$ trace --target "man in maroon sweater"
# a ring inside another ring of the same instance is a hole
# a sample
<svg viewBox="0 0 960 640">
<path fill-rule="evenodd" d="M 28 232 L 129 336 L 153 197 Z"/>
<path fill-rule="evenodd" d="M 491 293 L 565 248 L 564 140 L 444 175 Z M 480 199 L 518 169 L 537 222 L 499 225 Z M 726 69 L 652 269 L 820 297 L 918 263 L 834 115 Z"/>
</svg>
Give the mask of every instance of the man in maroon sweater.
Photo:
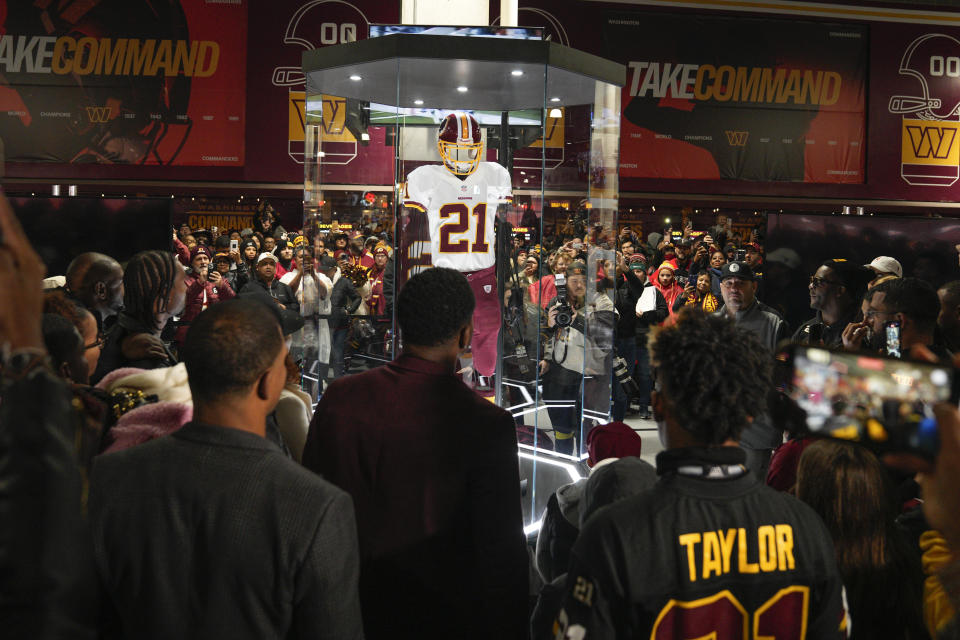
<svg viewBox="0 0 960 640">
<path fill-rule="evenodd" d="M 410 279 L 399 293 L 397 309 L 405 353 L 386 366 L 336 380 L 324 393 L 311 423 L 302 463 L 353 496 L 361 555 L 361 602 L 367 639 L 406 637 L 429 638 L 525 638 L 527 629 L 527 556 L 524 546 L 515 429 L 511 415 L 473 393 L 456 374 L 457 357 L 470 343 L 475 302 L 468 281 L 456 270 L 434 267 Z"/>
</svg>

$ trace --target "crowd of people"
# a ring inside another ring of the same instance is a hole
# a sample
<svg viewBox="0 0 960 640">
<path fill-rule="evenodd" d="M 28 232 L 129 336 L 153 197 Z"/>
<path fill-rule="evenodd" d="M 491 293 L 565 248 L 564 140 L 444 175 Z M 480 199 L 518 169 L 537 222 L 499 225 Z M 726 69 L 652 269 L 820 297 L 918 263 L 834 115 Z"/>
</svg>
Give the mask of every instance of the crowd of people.
<svg viewBox="0 0 960 640">
<path fill-rule="evenodd" d="M 887 325 L 896 320 L 901 354 L 951 365 L 960 341 L 960 282 L 931 284 L 905 275 L 895 257 L 879 256 L 866 265 L 837 256 L 809 274 L 810 320 L 793 329 L 781 309 L 764 304 L 765 257 L 760 230 L 736 231 L 727 219 L 696 232 L 691 224 L 638 237 L 629 225 L 617 231 L 577 224 L 513 244 L 503 259 L 504 375 L 542 387 L 558 452 L 584 451 L 591 474 L 551 494 L 538 535 L 525 539 L 517 458 L 517 419 L 464 384 L 461 363 L 473 337 L 474 292 L 461 272 L 437 267 L 401 279 L 391 233 L 287 232 L 265 204 L 251 230 L 175 230 L 170 251 L 142 251 L 124 265 L 101 253 L 76 255 L 62 280 L 49 279 L 5 200 L 0 202 L 0 504 L 0 624 L 4 637 L 61 637 L 602 638 L 777 637 L 933 639 L 960 638 L 960 414 L 955 406 L 936 406 L 940 450 L 934 459 L 877 454 L 857 443 L 815 438 L 803 432 L 774 382 L 775 355 L 781 340 L 876 355 L 888 348 Z M 638 459 L 642 440 L 623 420 L 628 413 L 655 420 L 664 448 L 654 467 Z M 379 355 L 384 365 L 353 376 L 349 360 L 358 354 Z M 587 410 L 613 417 L 610 422 L 583 429 Z M 391 360 L 390 340 L 402 340 L 402 354 Z M 616 360 L 627 372 L 611 384 Z"/>
</svg>

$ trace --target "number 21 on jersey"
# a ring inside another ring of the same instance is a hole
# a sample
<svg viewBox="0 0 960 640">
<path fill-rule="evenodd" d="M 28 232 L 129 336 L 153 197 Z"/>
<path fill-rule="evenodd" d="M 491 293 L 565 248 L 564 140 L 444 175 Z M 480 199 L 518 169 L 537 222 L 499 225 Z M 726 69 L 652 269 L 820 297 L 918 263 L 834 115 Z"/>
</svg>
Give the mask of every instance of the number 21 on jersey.
<svg viewBox="0 0 960 640">
<path fill-rule="evenodd" d="M 443 253 L 478 253 L 485 254 L 491 249 L 485 237 L 487 221 L 486 212 L 487 203 L 480 203 L 474 206 L 471 212 L 467 205 L 462 203 L 450 203 L 442 206 L 439 210 L 440 220 L 449 219 L 450 221 L 442 224 L 439 229 L 440 233 L 439 251 Z"/>
<path fill-rule="evenodd" d="M 707 638 L 714 640 L 744 640 L 748 638 L 759 640 L 806 640 L 809 604 L 809 586 L 792 586 L 780 590 L 755 611 L 751 616 L 730 591 L 725 590 L 709 597 L 690 602 L 671 600 L 661 611 L 654 625 L 650 638 L 654 640 L 689 640 Z"/>
</svg>

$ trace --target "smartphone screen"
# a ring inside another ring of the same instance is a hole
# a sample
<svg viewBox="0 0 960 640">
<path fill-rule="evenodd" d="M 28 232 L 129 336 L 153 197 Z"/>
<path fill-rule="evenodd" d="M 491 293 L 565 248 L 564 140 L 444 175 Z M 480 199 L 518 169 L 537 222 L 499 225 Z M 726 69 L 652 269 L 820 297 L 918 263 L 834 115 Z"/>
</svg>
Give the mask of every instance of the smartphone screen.
<svg viewBox="0 0 960 640">
<path fill-rule="evenodd" d="M 795 345 L 790 353 L 777 359 L 791 361 L 790 373 L 783 390 L 806 415 L 806 427 L 809 432 L 838 439 L 858 441 L 880 451 L 911 451 L 929 458 L 935 457 L 938 448 L 937 427 L 933 412 L 934 404 L 950 400 L 953 381 L 953 370 L 939 365 L 889 358 L 864 356 L 853 353 Z"/>
<path fill-rule="evenodd" d="M 885 324 L 885 336 L 886 354 L 891 357 L 898 358 L 902 356 L 901 352 L 900 337 L 900 330 L 901 326 L 899 321 L 890 321 Z"/>
<path fill-rule="evenodd" d="M 230 251 L 234 251 L 238 250 L 238 240 L 234 239 L 233 238 L 230 242 Z"/>
</svg>

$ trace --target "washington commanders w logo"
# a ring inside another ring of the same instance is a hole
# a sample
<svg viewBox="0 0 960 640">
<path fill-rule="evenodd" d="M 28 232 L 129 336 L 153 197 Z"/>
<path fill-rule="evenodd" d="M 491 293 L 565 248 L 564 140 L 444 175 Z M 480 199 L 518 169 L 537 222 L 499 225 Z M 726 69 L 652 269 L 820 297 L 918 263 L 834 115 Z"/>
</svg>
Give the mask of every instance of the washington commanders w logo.
<svg viewBox="0 0 960 640">
<path fill-rule="evenodd" d="M 745 146 L 748 140 L 749 132 L 747 131 L 728 131 L 724 131 L 730 146 Z"/>
<path fill-rule="evenodd" d="M 953 145 L 957 131 L 956 127 L 918 126 L 907 125 L 905 128 L 908 134 L 915 158 L 928 158 L 947 159 Z"/>
<path fill-rule="evenodd" d="M 105 123 L 109 121 L 112 109 L 109 107 L 86 107 L 88 117 L 91 123 Z"/>
</svg>

